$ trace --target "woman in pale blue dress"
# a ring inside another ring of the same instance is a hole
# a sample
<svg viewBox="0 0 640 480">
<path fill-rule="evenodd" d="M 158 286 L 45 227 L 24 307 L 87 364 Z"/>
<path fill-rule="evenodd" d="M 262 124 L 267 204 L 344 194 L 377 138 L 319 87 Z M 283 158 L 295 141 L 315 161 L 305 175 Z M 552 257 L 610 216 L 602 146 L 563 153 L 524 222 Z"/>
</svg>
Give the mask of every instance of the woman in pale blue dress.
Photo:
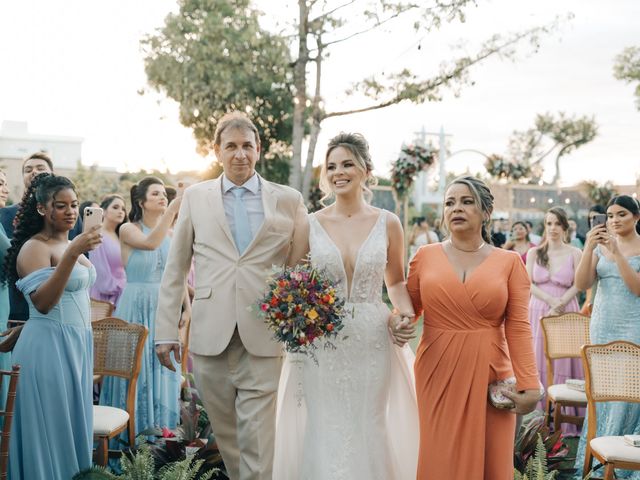
<svg viewBox="0 0 640 480">
<path fill-rule="evenodd" d="M 587 235 L 584 253 L 576 271 L 575 285 L 582 290 L 590 287 L 597 278 L 598 287 L 593 306 L 590 331 L 591 344 L 602 344 L 617 340 L 625 340 L 640 344 L 640 236 L 637 231 L 640 218 L 640 206 L 634 198 L 624 195 L 613 198 L 607 207 L 607 224 L 593 227 Z M 597 403 L 597 436 L 616 436 L 626 434 L 640 434 L 640 405 L 621 402 Z M 580 479 L 584 462 L 587 431 L 584 427 L 577 452 L 575 467 Z M 640 472 L 616 471 L 617 478 L 640 480 Z"/>
<path fill-rule="evenodd" d="M 24 327 L 13 351 L 12 361 L 21 366 L 10 440 L 9 473 L 11 479 L 69 479 L 79 471 L 91 466 L 93 435 L 92 389 L 93 349 L 88 288 L 95 279 L 95 271 L 83 253 L 95 249 L 102 240 L 98 228 L 79 235 L 70 243 L 67 234 L 74 226 L 78 216 L 78 202 L 73 183 L 65 177 L 42 174 L 33 180 L 16 215 L 17 222 L 12 243 L 6 256 L 3 282 L 14 281 L 28 302 L 30 318 Z"/>
<path fill-rule="evenodd" d="M 181 197 L 177 198 L 167 206 L 167 195 L 162 181 L 154 177 L 146 177 L 131 189 L 131 210 L 129 214 L 130 223 L 123 224 L 119 232 L 127 282 L 114 315 L 128 322 L 142 324 L 150 331 L 144 349 L 141 369 L 137 385 L 135 420 L 137 434 L 152 428 L 176 428 L 179 420 L 179 393 L 181 381 L 180 374 L 162 367 L 155 354 L 154 341 L 155 318 L 161 279 L 168 253 L 170 240 L 168 234 L 180 206 Z M 122 408 L 126 407 L 126 380 L 109 377 L 104 380 L 99 404 Z"/>
<path fill-rule="evenodd" d="M 8 291 L 8 286 L 4 281 L 0 285 L 0 332 L 4 332 L 7 328 L 7 323 L 10 310 Z M 5 207 L 9 192 L 6 175 L 3 171 L 0 171 L 0 209 Z M 10 245 L 10 241 L 0 223 L 0 265 L 4 265 L 4 260 L 8 249 Z M 11 370 L 11 352 L 0 353 L 0 370 Z M 0 388 L 0 409 L 4 409 L 8 390 L 8 378 L 5 378 Z M 0 428 L 2 427 L 4 419 L 0 417 Z"/>
</svg>

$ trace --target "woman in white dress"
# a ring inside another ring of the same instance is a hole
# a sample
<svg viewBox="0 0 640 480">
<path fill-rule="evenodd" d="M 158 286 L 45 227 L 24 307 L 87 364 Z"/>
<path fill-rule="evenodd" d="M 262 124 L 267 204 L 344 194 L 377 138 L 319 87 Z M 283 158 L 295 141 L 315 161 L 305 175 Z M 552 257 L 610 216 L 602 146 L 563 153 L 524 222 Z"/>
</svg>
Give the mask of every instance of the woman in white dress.
<svg viewBox="0 0 640 480">
<path fill-rule="evenodd" d="M 413 308 L 405 286 L 403 232 L 399 219 L 392 213 L 370 206 L 365 199 L 373 168 L 366 141 L 362 135 L 341 133 L 329 142 L 321 179 L 323 192 L 335 195 L 335 203 L 310 216 L 310 252 L 313 265 L 324 270 L 339 286 L 340 293 L 346 301 L 345 309 L 353 313 L 345 317 L 343 329 L 333 343 L 336 349 L 319 347 L 316 351 L 317 363 L 303 355 L 288 355 L 284 364 L 278 396 L 275 457 L 273 478 L 280 480 L 414 480 L 416 475 L 418 440 L 418 424 L 413 375 L 413 354 L 406 342 L 413 334 Z M 387 287 L 389 298 L 398 314 L 393 315 L 382 299 L 383 281 Z"/>
</svg>

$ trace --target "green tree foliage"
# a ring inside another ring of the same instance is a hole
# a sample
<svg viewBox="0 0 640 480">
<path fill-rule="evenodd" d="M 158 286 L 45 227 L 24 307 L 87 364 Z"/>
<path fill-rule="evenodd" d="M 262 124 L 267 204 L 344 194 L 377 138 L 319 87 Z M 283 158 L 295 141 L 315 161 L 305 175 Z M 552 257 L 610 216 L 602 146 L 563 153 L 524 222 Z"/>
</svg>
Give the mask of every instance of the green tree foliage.
<svg viewBox="0 0 640 480">
<path fill-rule="evenodd" d="M 628 83 L 638 82 L 635 89 L 636 105 L 638 110 L 640 110 L 640 47 L 634 46 L 625 49 L 616 57 L 614 67 L 614 74 L 615 78 L 622 80 Z"/>
<path fill-rule="evenodd" d="M 618 194 L 612 182 L 608 181 L 603 184 L 600 184 L 595 181 L 585 181 L 582 185 L 588 196 L 593 203 L 599 205 L 606 206 L 612 198 Z"/>
<path fill-rule="evenodd" d="M 554 155 L 555 172 L 552 183 L 557 185 L 561 176 L 560 163 L 562 158 L 591 141 L 597 136 L 598 128 L 594 118 L 586 116 L 578 117 L 569 117 L 561 111 L 557 116 L 549 113 L 539 114 L 535 117 L 534 127 L 524 131 L 514 131 L 509 141 L 507 160 L 498 155 L 491 156 L 501 160 L 506 164 L 517 167 L 512 170 L 518 173 L 511 178 L 515 180 L 528 180 L 535 183 L 541 179 L 543 171 L 542 164 L 550 155 Z M 509 177 L 510 173 L 497 169 L 489 172 L 496 177 Z"/>
<path fill-rule="evenodd" d="M 78 197 L 81 201 L 85 201 L 90 200 L 99 203 L 104 196 L 114 193 L 122 193 L 120 190 L 120 184 L 117 174 L 109 174 L 99 171 L 97 166 L 85 166 L 78 162 L 75 174 L 70 177 L 75 184 Z"/>
<path fill-rule="evenodd" d="M 149 85 L 180 103 L 180 122 L 192 129 L 201 154 L 212 152 L 216 120 L 230 110 L 244 110 L 257 125 L 261 135 L 263 157 L 268 156 L 272 145 L 290 144 L 292 102 L 290 65 L 291 59 L 286 39 L 268 32 L 259 26 L 259 12 L 250 7 L 250 0 L 180 0 L 179 11 L 166 17 L 164 26 L 155 33 L 144 38 L 142 44 L 145 56 L 145 68 Z M 282 157 L 272 154 L 272 161 L 283 163 Z"/>
</svg>

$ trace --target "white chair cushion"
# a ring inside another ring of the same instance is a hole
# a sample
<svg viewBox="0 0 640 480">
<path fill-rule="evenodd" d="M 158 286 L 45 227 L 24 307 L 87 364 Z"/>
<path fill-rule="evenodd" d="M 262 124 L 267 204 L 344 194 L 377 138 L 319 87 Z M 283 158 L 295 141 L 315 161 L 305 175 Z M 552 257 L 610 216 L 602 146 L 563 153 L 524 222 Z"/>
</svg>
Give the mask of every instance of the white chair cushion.
<svg viewBox="0 0 640 480">
<path fill-rule="evenodd" d="M 569 388 L 564 384 L 556 384 L 548 387 L 547 392 L 550 398 L 554 401 L 561 401 L 582 402 L 586 407 L 587 403 L 587 398 L 585 393 L 580 391 Z"/>
<path fill-rule="evenodd" d="M 634 447 L 625 443 L 623 436 L 604 436 L 602 437 L 597 437 L 591 440 L 590 443 L 592 450 L 596 452 L 609 462 L 621 461 L 626 462 L 632 462 L 640 464 L 640 447 Z"/>
<path fill-rule="evenodd" d="M 129 419 L 129 415 L 127 411 L 113 407 L 98 405 L 93 405 L 93 431 L 94 435 L 107 436 L 127 423 Z"/>
</svg>

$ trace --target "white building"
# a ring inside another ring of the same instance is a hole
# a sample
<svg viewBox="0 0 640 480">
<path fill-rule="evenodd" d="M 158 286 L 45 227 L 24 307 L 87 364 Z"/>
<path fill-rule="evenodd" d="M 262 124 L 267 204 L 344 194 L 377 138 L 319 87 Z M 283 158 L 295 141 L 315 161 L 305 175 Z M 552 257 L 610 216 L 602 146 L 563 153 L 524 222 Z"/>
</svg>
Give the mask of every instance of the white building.
<svg viewBox="0 0 640 480">
<path fill-rule="evenodd" d="M 10 198 L 14 203 L 20 200 L 23 192 L 23 182 L 21 168 L 24 159 L 33 153 L 41 151 L 45 152 L 52 158 L 56 172 L 62 174 L 68 174 L 76 170 L 77 164 L 81 158 L 82 138 L 52 135 L 34 134 L 29 132 L 27 122 L 13 121 L 3 121 L 0 130 L 0 166 L 7 176 L 10 192 Z"/>
</svg>

